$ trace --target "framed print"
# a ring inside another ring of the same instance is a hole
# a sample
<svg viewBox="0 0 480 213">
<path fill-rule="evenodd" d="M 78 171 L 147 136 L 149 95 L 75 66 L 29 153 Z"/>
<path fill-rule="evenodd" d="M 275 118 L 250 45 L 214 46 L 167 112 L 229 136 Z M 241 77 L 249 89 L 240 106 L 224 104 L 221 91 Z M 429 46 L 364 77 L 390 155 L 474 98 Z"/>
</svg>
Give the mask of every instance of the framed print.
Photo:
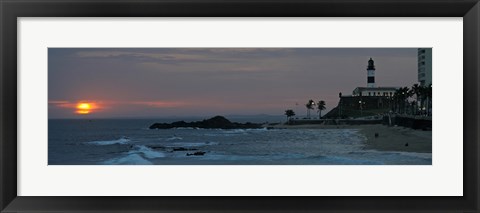
<svg viewBox="0 0 480 213">
<path fill-rule="evenodd" d="M 297 2 L 289 1 L 252 2 L 218 1 L 45 1 L 34 1 L 2 1 L 1 100 L 1 212 L 58 211 L 80 211 L 231 212 L 235 211 L 350 212 L 378 211 L 387 212 L 478 212 L 478 99 L 479 1 L 320 1 Z"/>
<path fill-rule="evenodd" d="M 48 93 L 48 165 L 282 165 L 432 165 L 431 96 L 431 82 L 432 48 L 49 48 Z M 307 99 L 313 85 L 318 85 L 328 92 L 316 91 L 321 100 Z M 361 86 L 351 87 L 344 76 L 351 76 Z M 368 67 L 363 74 L 356 70 L 361 62 Z M 331 90 L 340 90 L 343 94 L 338 98 Z M 424 71 L 418 84 L 418 69 Z M 412 86 L 395 87 L 390 85 L 405 85 L 410 81 Z M 123 89 L 120 85 L 130 85 L 126 91 L 119 93 Z M 92 91 L 100 91 L 105 95 L 93 95 Z M 82 96 L 80 100 L 68 98 L 75 95 Z M 341 88 L 351 89 L 354 94 L 349 94 Z M 377 56 L 367 61 L 365 55 Z M 397 78 L 391 78 L 395 73 L 401 73 Z M 366 136 L 368 146 L 362 145 Z M 418 57 L 422 66 L 417 69 Z M 304 111 L 302 102 L 308 102 Z M 139 94 L 147 94 L 141 100 Z M 272 111 L 279 115 L 269 115 Z"/>
</svg>

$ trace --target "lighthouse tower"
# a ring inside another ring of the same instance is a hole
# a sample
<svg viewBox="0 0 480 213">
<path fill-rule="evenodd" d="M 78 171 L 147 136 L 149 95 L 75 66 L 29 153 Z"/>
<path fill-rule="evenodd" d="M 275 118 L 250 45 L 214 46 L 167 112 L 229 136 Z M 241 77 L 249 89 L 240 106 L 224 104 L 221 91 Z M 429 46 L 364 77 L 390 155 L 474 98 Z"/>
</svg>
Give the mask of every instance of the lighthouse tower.
<svg viewBox="0 0 480 213">
<path fill-rule="evenodd" d="M 375 87 L 375 69 L 374 62 L 371 57 L 369 61 L 368 60 L 367 75 L 367 87 L 371 88 Z"/>
</svg>

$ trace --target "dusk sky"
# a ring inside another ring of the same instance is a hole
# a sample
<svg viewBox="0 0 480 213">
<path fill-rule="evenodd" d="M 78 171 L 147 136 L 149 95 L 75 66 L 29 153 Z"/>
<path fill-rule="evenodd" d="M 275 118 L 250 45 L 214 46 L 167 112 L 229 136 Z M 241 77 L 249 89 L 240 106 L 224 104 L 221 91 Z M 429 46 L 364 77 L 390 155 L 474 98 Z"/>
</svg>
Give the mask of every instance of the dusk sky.
<svg viewBox="0 0 480 213">
<path fill-rule="evenodd" d="M 286 109 L 292 109 L 300 116 L 306 114 L 306 104 L 309 99 L 316 101 L 325 100 L 327 109 L 323 114 L 335 107 L 339 102 L 338 94 L 350 95 L 357 86 L 365 87 L 367 83 L 367 62 L 372 56 L 376 67 L 375 80 L 377 86 L 411 86 L 417 82 L 417 48 L 275 48 L 271 49 L 253 48 L 48 48 L 48 80 L 49 118 L 117 118 L 187 116 L 240 115 L 268 114 L 273 115 L 283 115 Z"/>
</svg>

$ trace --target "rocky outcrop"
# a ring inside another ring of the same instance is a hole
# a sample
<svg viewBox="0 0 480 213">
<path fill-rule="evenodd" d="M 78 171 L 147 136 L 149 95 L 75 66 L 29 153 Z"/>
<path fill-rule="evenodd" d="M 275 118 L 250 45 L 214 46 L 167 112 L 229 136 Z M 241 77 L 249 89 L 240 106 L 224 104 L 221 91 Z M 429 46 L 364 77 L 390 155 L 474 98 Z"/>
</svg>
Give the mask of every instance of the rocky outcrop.
<svg viewBox="0 0 480 213">
<path fill-rule="evenodd" d="M 199 151 L 197 152 L 191 153 L 187 153 L 186 156 L 193 156 L 191 155 L 196 156 L 201 156 L 205 155 L 206 152 Z"/>
<path fill-rule="evenodd" d="M 173 151 L 194 151 L 199 149 L 191 148 L 177 147 L 178 148 L 173 148 Z"/>
<path fill-rule="evenodd" d="M 171 123 L 155 123 L 148 128 L 153 129 L 160 129 L 183 128 L 194 128 L 215 129 L 249 129 L 262 128 L 262 124 L 248 123 L 250 122 L 245 123 L 241 123 L 231 122 L 223 116 L 215 116 L 215 117 L 201 121 L 191 122 L 179 121 Z"/>
</svg>

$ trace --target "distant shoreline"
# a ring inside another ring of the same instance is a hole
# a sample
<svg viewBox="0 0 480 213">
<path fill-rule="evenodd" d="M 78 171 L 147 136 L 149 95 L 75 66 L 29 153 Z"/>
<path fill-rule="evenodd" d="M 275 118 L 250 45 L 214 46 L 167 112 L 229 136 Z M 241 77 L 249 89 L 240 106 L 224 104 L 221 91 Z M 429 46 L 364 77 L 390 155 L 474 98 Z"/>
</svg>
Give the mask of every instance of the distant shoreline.
<svg viewBox="0 0 480 213">
<path fill-rule="evenodd" d="M 276 125 L 264 125 L 276 129 L 358 129 L 360 134 L 366 137 L 365 145 L 365 149 L 371 149 L 381 151 L 396 151 L 407 152 L 428 153 L 432 153 L 432 131 L 415 130 L 410 128 L 398 127 L 389 127 L 381 124 L 365 125 L 327 125 L 317 124 L 291 125 L 280 124 Z M 379 137 L 374 137 L 376 132 Z"/>
</svg>

